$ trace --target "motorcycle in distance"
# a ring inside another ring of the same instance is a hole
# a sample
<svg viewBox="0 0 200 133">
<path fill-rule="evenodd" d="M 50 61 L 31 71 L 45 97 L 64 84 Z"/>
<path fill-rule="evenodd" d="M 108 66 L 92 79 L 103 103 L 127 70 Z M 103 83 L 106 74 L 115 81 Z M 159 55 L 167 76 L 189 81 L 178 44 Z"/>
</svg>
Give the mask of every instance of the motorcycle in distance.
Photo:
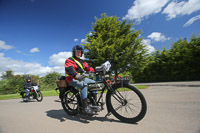
<svg viewBox="0 0 200 133">
<path fill-rule="evenodd" d="M 118 119 L 123 122 L 130 123 L 135 123 L 143 119 L 145 115 L 147 110 L 147 106 L 146 101 L 142 93 L 134 86 L 129 84 L 129 80 L 126 78 L 118 78 L 116 82 L 113 83 L 110 79 L 109 75 L 106 74 L 109 70 L 111 66 L 111 65 L 108 61 L 106 62 L 100 66 L 95 68 L 95 75 L 101 77 L 101 81 L 96 81 L 96 83 L 94 83 L 88 84 L 88 104 L 96 113 L 96 114 L 104 109 L 104 105 L 106 102 L 107 111 L 108 111 L 106 115 L 104 116 L 106 117 L 112 114 Z M 58 89 L 60 93 L 59 96 L 61 100 L 61 104 L 65 112 L 69 115 L 74 116 L 78 114 L 84 114 L 83 111 L 81 99 L 79 90 L 78 89 L 71 86 L 67 86 L 66 81 L 64 80 L 57 80 L 57 84 L 58 88 L 56 88 L 56 90 Z M 95 91 L 99 92 L 98 93 L 95 97 L 94 91 Z M 106 93 L 105 95 L 105 103 L 104 101 L 103 94 Z"/>
<path fill-rule="evenodd" d="M 43 99 L 43 95 L 38 86 L 33 86 L 27 89 L 31 90 L 30 91 L 28 96 L 26 96 L 26 92 L 24 91 L 23 91 L 19 94 L 22 96 L 22 100 L 25 102 L 31 101 L 31 100 L 35 99 L 39 102 L 41 102 Z"/>
</svg>

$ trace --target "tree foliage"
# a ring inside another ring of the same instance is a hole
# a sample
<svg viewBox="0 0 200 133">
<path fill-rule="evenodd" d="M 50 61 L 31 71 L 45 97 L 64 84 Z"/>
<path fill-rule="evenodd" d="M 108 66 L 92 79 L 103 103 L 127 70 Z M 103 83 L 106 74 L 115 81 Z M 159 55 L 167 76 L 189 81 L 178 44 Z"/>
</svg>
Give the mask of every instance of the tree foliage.
<svg viewBox="0 0 200 133">
<path fill-rule="evenodd" d="M 136 82 L 148 82 L 171 81 L 198 80 L 200 80 L 200 38 L 193 35 L 188 42 L 186 38 L 180 39 L 172 44 L 170 49 L 165 49 L 156 51 L 150 55 L 148 54 L 145 46 L 141 42 L 143 38 L 139 38 L 141 31 L 137 31 L 132 28 L 134 24 L 130 21 L 128 22 L 127 20 L 121 21 L 117 17 L 113 16 L 109 17 L 105 14 L 102 14 L 100 19 L 95 17 L 96 22 L 92 24 L 92 30 L 87 36 L 87 43 L 82 44 L 85 48 L 85 56 L 91 66 L 95 67 L 100 65 L 108 60 L 111 61 L 112 69 L 115 73 L 116 78 L 120 72 L 123 77 L 131 74 L 132 81 L 133 80 Z M 55 81 L 62 75 L 56 72 L 49 73 L 45 76 L 41 77 L 34 75 L 14 75 L 14 72 L 12 70 L 8 70 L 3 73 L 2 74 L 0 82 L 0 95 L 3 94 L 19 93 L 20 91 L 24 90 L 23 84 L 27 76 L 32 77 L 32 81 L 39 85 L 41 90 L 48 90 L 53 89 L 57 86 Z"/>
<path fill-rule="evenodd" d="M 1 78 L 5 80 L 9 78 L 13 77 L 13 71 L 11 70 L 5 70 L 7 71 L 3 72 Z"/>
<path fill-rule="evenodd" d="M 146 68 L 140 74 L 140 76 L 134 78 L 138 82 L 148 82 L 169 81 L 174 81 L 195 80 L 200 80 L 200 37 L 196 37 L 194 34 L 191 38 L 190 42 L 188 42 L 186 38 L 184 39 L 180 39 L 176 42 L 172 44 L 170 49 L 169 50 L 163 49 L 162 51 L 158 50 L 152 55 L 151 60 Z"/>
<path fill-rule="evenodd" d="M 102 14 L 100 18 L 95 17 L 96 22 L 92 24 L 92 30 L 87 36 L 87 41 L 85 44 L 81 44 L 86 48 L 85 57 L 89 59 L 88 61 L 94 68 L 94 66 L 98 66 L 108 60 L 111 61 L 112 65 L 112 69 L 114 70 L 116 77 L 119 73 L 123 72 L 128 71 L 134 68 L 143 66 L 141 64 L 143 61 L 143 65 L 148 56 L 145 47 L 141 42 L 143 38 L 138 38 L 142 31 L 137 31 L 133 29 L 133 23 L 131 22 L 126 21 L 128 20 L 120 21 L 118 17 L 113 16 L 109 17 L 105 14 Z"/>
<path fill-rule="evenodd" d="M 45 76 L 41 78 L 40 79 L 41 88 L 44 90 L 47 90 L 56 88 L 56 81 L 58 78 L 59 77 L 62 75 L 56 72 L 51 72 L 53 73 L 49 73 Z"/>
<path fill-rule="evenodd" d="M 40 89 L 43 90 L 51 90 L 55 88 L 56 86 L 56 82 L 55 82 L 61 74 L 60 74 L 56 72 L 51 72 L 53 73 L 48 73 L 46 76 L 42 77 L 40 77 L 36 75 L 13 75 L 5 80 L 0 80 L 0 94 L 9 94 L 18 93 L 24 90 L 24 86 L 23 86 L 27 76 L 30 76 L 32 80 L 32 82 L 37 83 L 35 84 L 40 85 Z M 13 71 L 12 73 L 14 73 Z"/>
</svg>

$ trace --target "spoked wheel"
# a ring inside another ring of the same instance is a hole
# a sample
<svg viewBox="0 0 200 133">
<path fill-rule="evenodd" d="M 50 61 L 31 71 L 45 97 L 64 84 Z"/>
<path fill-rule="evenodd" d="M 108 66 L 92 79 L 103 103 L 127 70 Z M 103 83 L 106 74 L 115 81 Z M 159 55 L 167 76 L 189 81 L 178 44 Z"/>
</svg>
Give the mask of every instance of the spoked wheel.
<svg viewBox="0 0 200 133">
<path fill-rule="evenodd" d="M 76 92 L 72 92 L 69 90 L 65 92 L 64 93 L 61 99 L 61 103 L 64 110 L 68 115 L 70 115 L 74 116 L 78 114 L 78 104 L 79 98 Z"/>
<path fill-rule="evenodd" d="M 124 122 L 131 123 L 135 123 L 141 120 L 145 115 L 147 110 L 147 106 L 145 98 L 139 90 L 133 86 L 126 84 L 121 85 L 121 84 L 113 87 L 113 88 L 115 91 L 115 93 L 110 92 L 110 91 L 107 93 L 106 100 L 108 108 L 113 115 L 120 120 Z"/>
<path fill-rule="evenodd" d="M 43 100 L 43 95 L 41 91 L 39 91 L 38 93 L 37 91 L 36 99 L 39 103 L 40 102 Z"/>
</svg>

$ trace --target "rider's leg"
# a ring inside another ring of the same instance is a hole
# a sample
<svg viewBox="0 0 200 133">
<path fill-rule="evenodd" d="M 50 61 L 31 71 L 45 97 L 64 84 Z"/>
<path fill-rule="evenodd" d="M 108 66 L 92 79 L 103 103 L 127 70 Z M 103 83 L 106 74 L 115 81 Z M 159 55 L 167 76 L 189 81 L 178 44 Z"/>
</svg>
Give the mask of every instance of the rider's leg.
<svg viewBox="0 0 200 133">
<path fill-rule="evenodd" d="M 69 84 L 69 86 L 72 86 L 77 88 L 81 90 L 80 93 L 81 91 L 81 98 L 83 99 L 87 98 L 87 92 L 88 90 L 87 83 L 84 83 L 84 81 L 79 81 L 74 79 L 73 78 Z"/>
<path fill-rule="evenodd" d="M 81 97 L 83 106 L 85 113 L 91 115 L 95 114 L 94 110 L 93 112 L 92 110 L 88 105 L 87 101 L 88 87 L 87 83 L 93 82 L 89 80 L 87 80 L 87 78 L 83 81 L 79 81 L 74 79 L 73 78 L 69 84 L 71 86 L 72 86 L 76 87 L 82 91 L 80 91 L 81 93 Z"/>
<path fill-rule="evenodd" d="M 95 81 L 87 78 L 86 77 L 84 81 L 79 81 L 74 79 L 73 78 L 69 84 L 71 86 L 77 87 L 77 88 L 81 90 L 81 98 L 83 99 L 87 98 L 88 90 L 88 83 L 95 83 Z"/>
<path fill-rule="evenodd" d="M 94 83 L 97 82 L 93 80 L 88 78 L 85 78 L 84 82 L 88 84 L 89 83 Z M 97 99 L 97 91 L 94 91 L 92 92 L 95 100 Z"/>
<path fill-rule="evenodd" d="M 26 95 L 26 97 L 28 97 L 30 90 L 29 89 L 25 89 Z"/>
</svg>

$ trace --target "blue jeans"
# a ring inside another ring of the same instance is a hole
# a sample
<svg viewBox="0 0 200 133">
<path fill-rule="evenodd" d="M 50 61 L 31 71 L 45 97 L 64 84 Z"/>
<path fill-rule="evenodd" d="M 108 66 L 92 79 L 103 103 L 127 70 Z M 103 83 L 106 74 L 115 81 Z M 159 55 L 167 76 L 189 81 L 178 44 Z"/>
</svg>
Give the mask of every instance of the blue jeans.
<svg viewBox="0 0 200 133">
<path fill-rule="evenodd" d="M 27 97 L 29 94 L 30 90 L 29 89 L 25 89 L 26 95 Z"/>
<path fill-rule="evenodd" d="M 81 94 L 81 98 L 83 99 L 87 98 L 88 92 L 88 83 L 95 83 L 95 81 L 91 79 L 87 78 L 84 79 L 86 80 L 80 81 L 73 79 L 70 81 L 69 86 L 72 86 L 77 88 L 81 90 L 80 92 Z"/>
</svg>

